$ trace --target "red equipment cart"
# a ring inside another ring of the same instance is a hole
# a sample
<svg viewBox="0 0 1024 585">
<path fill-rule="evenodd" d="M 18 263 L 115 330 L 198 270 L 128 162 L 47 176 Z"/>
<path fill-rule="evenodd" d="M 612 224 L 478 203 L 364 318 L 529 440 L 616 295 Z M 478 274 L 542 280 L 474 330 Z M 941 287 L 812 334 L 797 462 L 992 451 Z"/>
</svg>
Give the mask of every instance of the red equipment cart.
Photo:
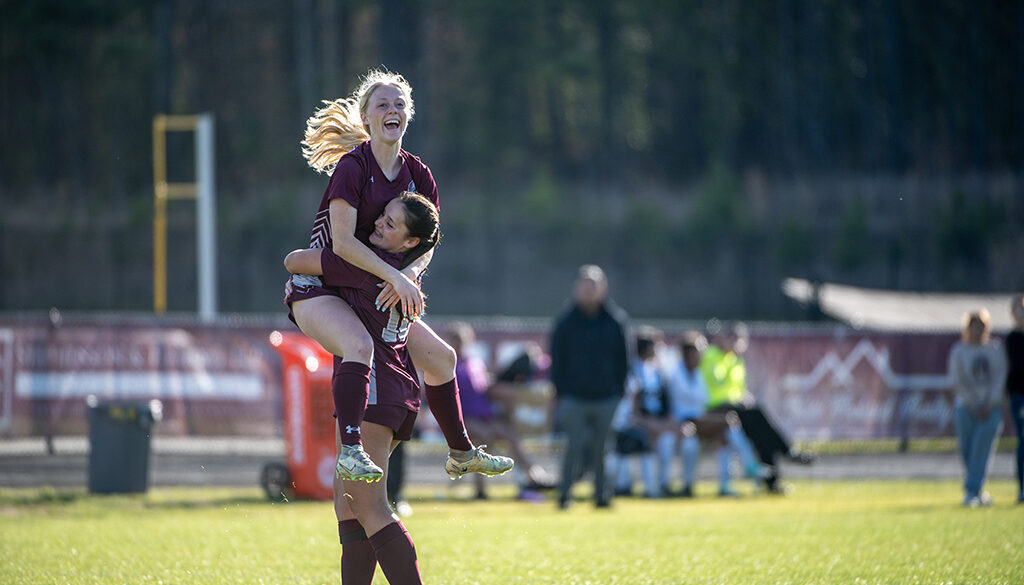
<svg viewBox="0 0 1024 585">
<path fill-rule="evenodd" d="M 285 463 L 272 462 L 265 465 L 261 474 L 261 483 L 269 498 L 293 497 L 309 499 L 332 499 L 336 459 L 334 406 L 331 393 L 332 356 L 316 342 L 301 333 L 273 331 L 270 336 L 270 343 L 280 356 L 282 364 L 282 398 L 285 444 Z"/>
</svg>

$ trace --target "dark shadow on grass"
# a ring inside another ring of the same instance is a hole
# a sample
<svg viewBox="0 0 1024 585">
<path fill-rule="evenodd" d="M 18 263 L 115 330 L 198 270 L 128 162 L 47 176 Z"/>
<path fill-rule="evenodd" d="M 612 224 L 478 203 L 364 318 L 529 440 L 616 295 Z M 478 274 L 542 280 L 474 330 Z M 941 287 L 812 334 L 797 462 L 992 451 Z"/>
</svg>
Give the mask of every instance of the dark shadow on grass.
<svg viewBox="0 0 1024 585">
<path fill-rule="evenodd" d="M 69 504 L 90 495 L 84 490 L 79 488 L 55 488 L 47 486 L 39 488 L 22 488 L 7 490 L 0 490 L 0 506 L 9 506 L 22 507 L 59 504 Z"/>
<path fill-rule="evenodd" d="M 227 495 L 223 497 L 198 498 L 183 496 L 179 498 L 162 499 L 157 501 L 151 500 L 144 502 L 143 507 L 149 509 L 192 509 L 219 508 L 235 506 L 281 505 L 291 503 L 295 501 L 289 499 L 271 500 L 262 495 L 243 496 L 237 495 Z"/>
<path fill-rule="evenodd" d="M 67 506 L 78 503 L 100 503 L 105 506 L 150 509 L 187 509 L 220 508 L 234 506 L 282 505 L 298 501 L 282 496 L 275 499 L 269 499 L 261 492 L 248 490 L 244 493 L 234 493 L 230 491 L 219 493 L 204 493 L 200 490 L 191 489 L 178 494 L 174 490 L 152 490 L 146 493 L 128 493 L 96 494 L 88 492 L 85 488 L 57 488 L 46 486 L 37 488 L 9 488 L 0 489 L 0 507 L 11 508 L 26 508 L 56 506 Z"/>
</svg>

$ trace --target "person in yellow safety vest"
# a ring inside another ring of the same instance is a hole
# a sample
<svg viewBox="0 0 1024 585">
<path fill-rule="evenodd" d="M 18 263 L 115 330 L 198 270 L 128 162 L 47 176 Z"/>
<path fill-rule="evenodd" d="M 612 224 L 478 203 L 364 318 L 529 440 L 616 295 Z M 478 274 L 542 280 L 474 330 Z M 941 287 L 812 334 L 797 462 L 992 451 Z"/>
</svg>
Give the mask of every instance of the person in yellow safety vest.
<svg viewBox="0 0 1024 585">
<path fill-rule="evenodd" d="M 708 397 L 707 406 L 709 410 L 728 404 L 742 404 L 747 402 L 749 398 L 746 383 L 746 370 L 744 360 L 734 351 L 735 337 L 731 334 L 719 334 L 716 340 L 718 344 L 710 344 L 702 356 L 700 367 L 708 390 Z"/>
<path fill-rule="evenodd" d="M 730 409 L 736 412 L 745 433 L 758 453 L 762 464 L 772 471 L 764 479 L 765 489 L 771 493 L 785 494 L 788 490 L 779 480 L 778 458 L 782 456 L 796 463 L 808 464 L 814 461 L 813 455 L 794 449 L 789 441 L 761 408 L 756 405 L 753 395 L 749 392 L 746 379 L 746 369 L 743 356 L 749 345 L 749 331 L 746 325 L 740 322 L 723 325 L 716 319 L 708 323 L 712 343 L 705 352 L 701 362 L 701 368 L 708 390 L 708 411 Z"/>
</svg>

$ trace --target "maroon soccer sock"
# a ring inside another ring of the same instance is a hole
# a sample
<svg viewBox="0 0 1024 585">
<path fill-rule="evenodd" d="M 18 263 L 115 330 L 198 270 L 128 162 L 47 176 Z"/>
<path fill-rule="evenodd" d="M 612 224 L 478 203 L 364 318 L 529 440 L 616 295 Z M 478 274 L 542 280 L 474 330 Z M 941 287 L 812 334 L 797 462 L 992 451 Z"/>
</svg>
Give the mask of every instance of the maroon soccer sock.
<svg viewBox="0 0 1024 585">
<path fill-rule="evenodd" d="M 373 548 L 378 562 L 390 585 L 422 585 L 422 580 L 419 571 L 414 544 L 404 525 L 399 521 L 395 521 L 369 537 L 369 541 Z"/>
<path fill-rule="evenodd" d="M 438 423 L 450 449 L 465 451 L 470 451 L 473 447 L 465 427 L 456 379 L 454 377 L 451 381 L 435 386 L 425 385 L 425 395 L 431 412 Z"/>
<path fill-rule="evenodd" d="M 369 392 L 369 381 L 370 367 L 358 362 L 348 361 L 335 364 L 332 380 L 332 395 L 338 419 L 338 424 L 341 434 L 341 444 L 346 445 L 356 445 L 361 444 L 361 426 L 366 409 Z"/>
<path fill-rule="evenodd" d="M 339 521 L 338 526 L 340 541 L 342 546 L 341 569 L 342 582 L 346 585 L 369 585 L 372 581 L 377 562 L 374 550 L 361 524 L 356 519 Z"/>
</svg>

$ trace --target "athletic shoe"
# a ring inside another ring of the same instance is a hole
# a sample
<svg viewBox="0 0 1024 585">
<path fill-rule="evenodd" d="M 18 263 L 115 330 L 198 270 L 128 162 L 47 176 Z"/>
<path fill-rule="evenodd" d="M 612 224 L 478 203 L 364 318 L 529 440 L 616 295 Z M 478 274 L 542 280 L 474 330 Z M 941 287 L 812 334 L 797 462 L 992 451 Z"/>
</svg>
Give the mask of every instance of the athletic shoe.
<svg viewBox="0 0 1024 585">
<path fill-rule="evenodd" d="M 556 485 L 556 479 L 543 468 L 538 465 L 533 465 L 529 470 L 527 474 L 528 482 L 525 489 L 537 490 L 554 489 Z"/>
<path fill-rule="evenodd" d="M 544 502 L 548 499 L 540 492 L 532 489 L 522 488 L 517 496 L 517 500 L 528 502 Z"/>
<path fill-rule="evenodd" d="M 765 493 L 773 495 L 786 496 L 792 493 L 793 489 L 792 485 L 780 482 L 777 479 L 773 481 L 765 483 Z"/>
<path fill-rule="evenodd" d="M 413 515 L 413 510 L 409 502 L 403 499 L 400 499 L 393 503 L 393 508 L 397 514 L 401 517 L 409 517 Z"/>
<path fill-rule="evenodd" d="M 381 479 L 383 473 L 382 469 L 371 460 L 361 445 L 342 445 L 342 450 L 338 457 L 336 467 L 336 477 L 348 481 L 358 481 L 375 482 Z"/>
<path fill-rule="evenodd" d="M 970 493 L 966 494 L 962 503 L 963 506 L 973 508 L 982 506 L 983 504 L 982 498 L 978 495 Z"/>
<path fill-rule="evenodd" d="M 469 451 L 470 457 L 467 461 L 458 461 L 450 453 L 445 465 L 445 471 L 453 481 L 468 473 L 479 473 L 490 476 L 501 475 L 513 468 L 514 460 L 508 457 L 491 455 L 484 451 L 485 445 L 481 445 Z"/>
<path fill-rule="evenodd" d="M 816 459 L 815 455 L 809 452 L 801 450 L 794 450 L 787 454 L 787 458 L 792 462 L 803 465 L 811 465 Z"/>
<path fill-rule="evenodd" d="M 744 473 L 746 478 L 753 479 L 770 479 L 774 474 L 774 470 L 772 466 L 765 465 L 753 462 L 746 466 L 745 465 Z"/>
</svg>

